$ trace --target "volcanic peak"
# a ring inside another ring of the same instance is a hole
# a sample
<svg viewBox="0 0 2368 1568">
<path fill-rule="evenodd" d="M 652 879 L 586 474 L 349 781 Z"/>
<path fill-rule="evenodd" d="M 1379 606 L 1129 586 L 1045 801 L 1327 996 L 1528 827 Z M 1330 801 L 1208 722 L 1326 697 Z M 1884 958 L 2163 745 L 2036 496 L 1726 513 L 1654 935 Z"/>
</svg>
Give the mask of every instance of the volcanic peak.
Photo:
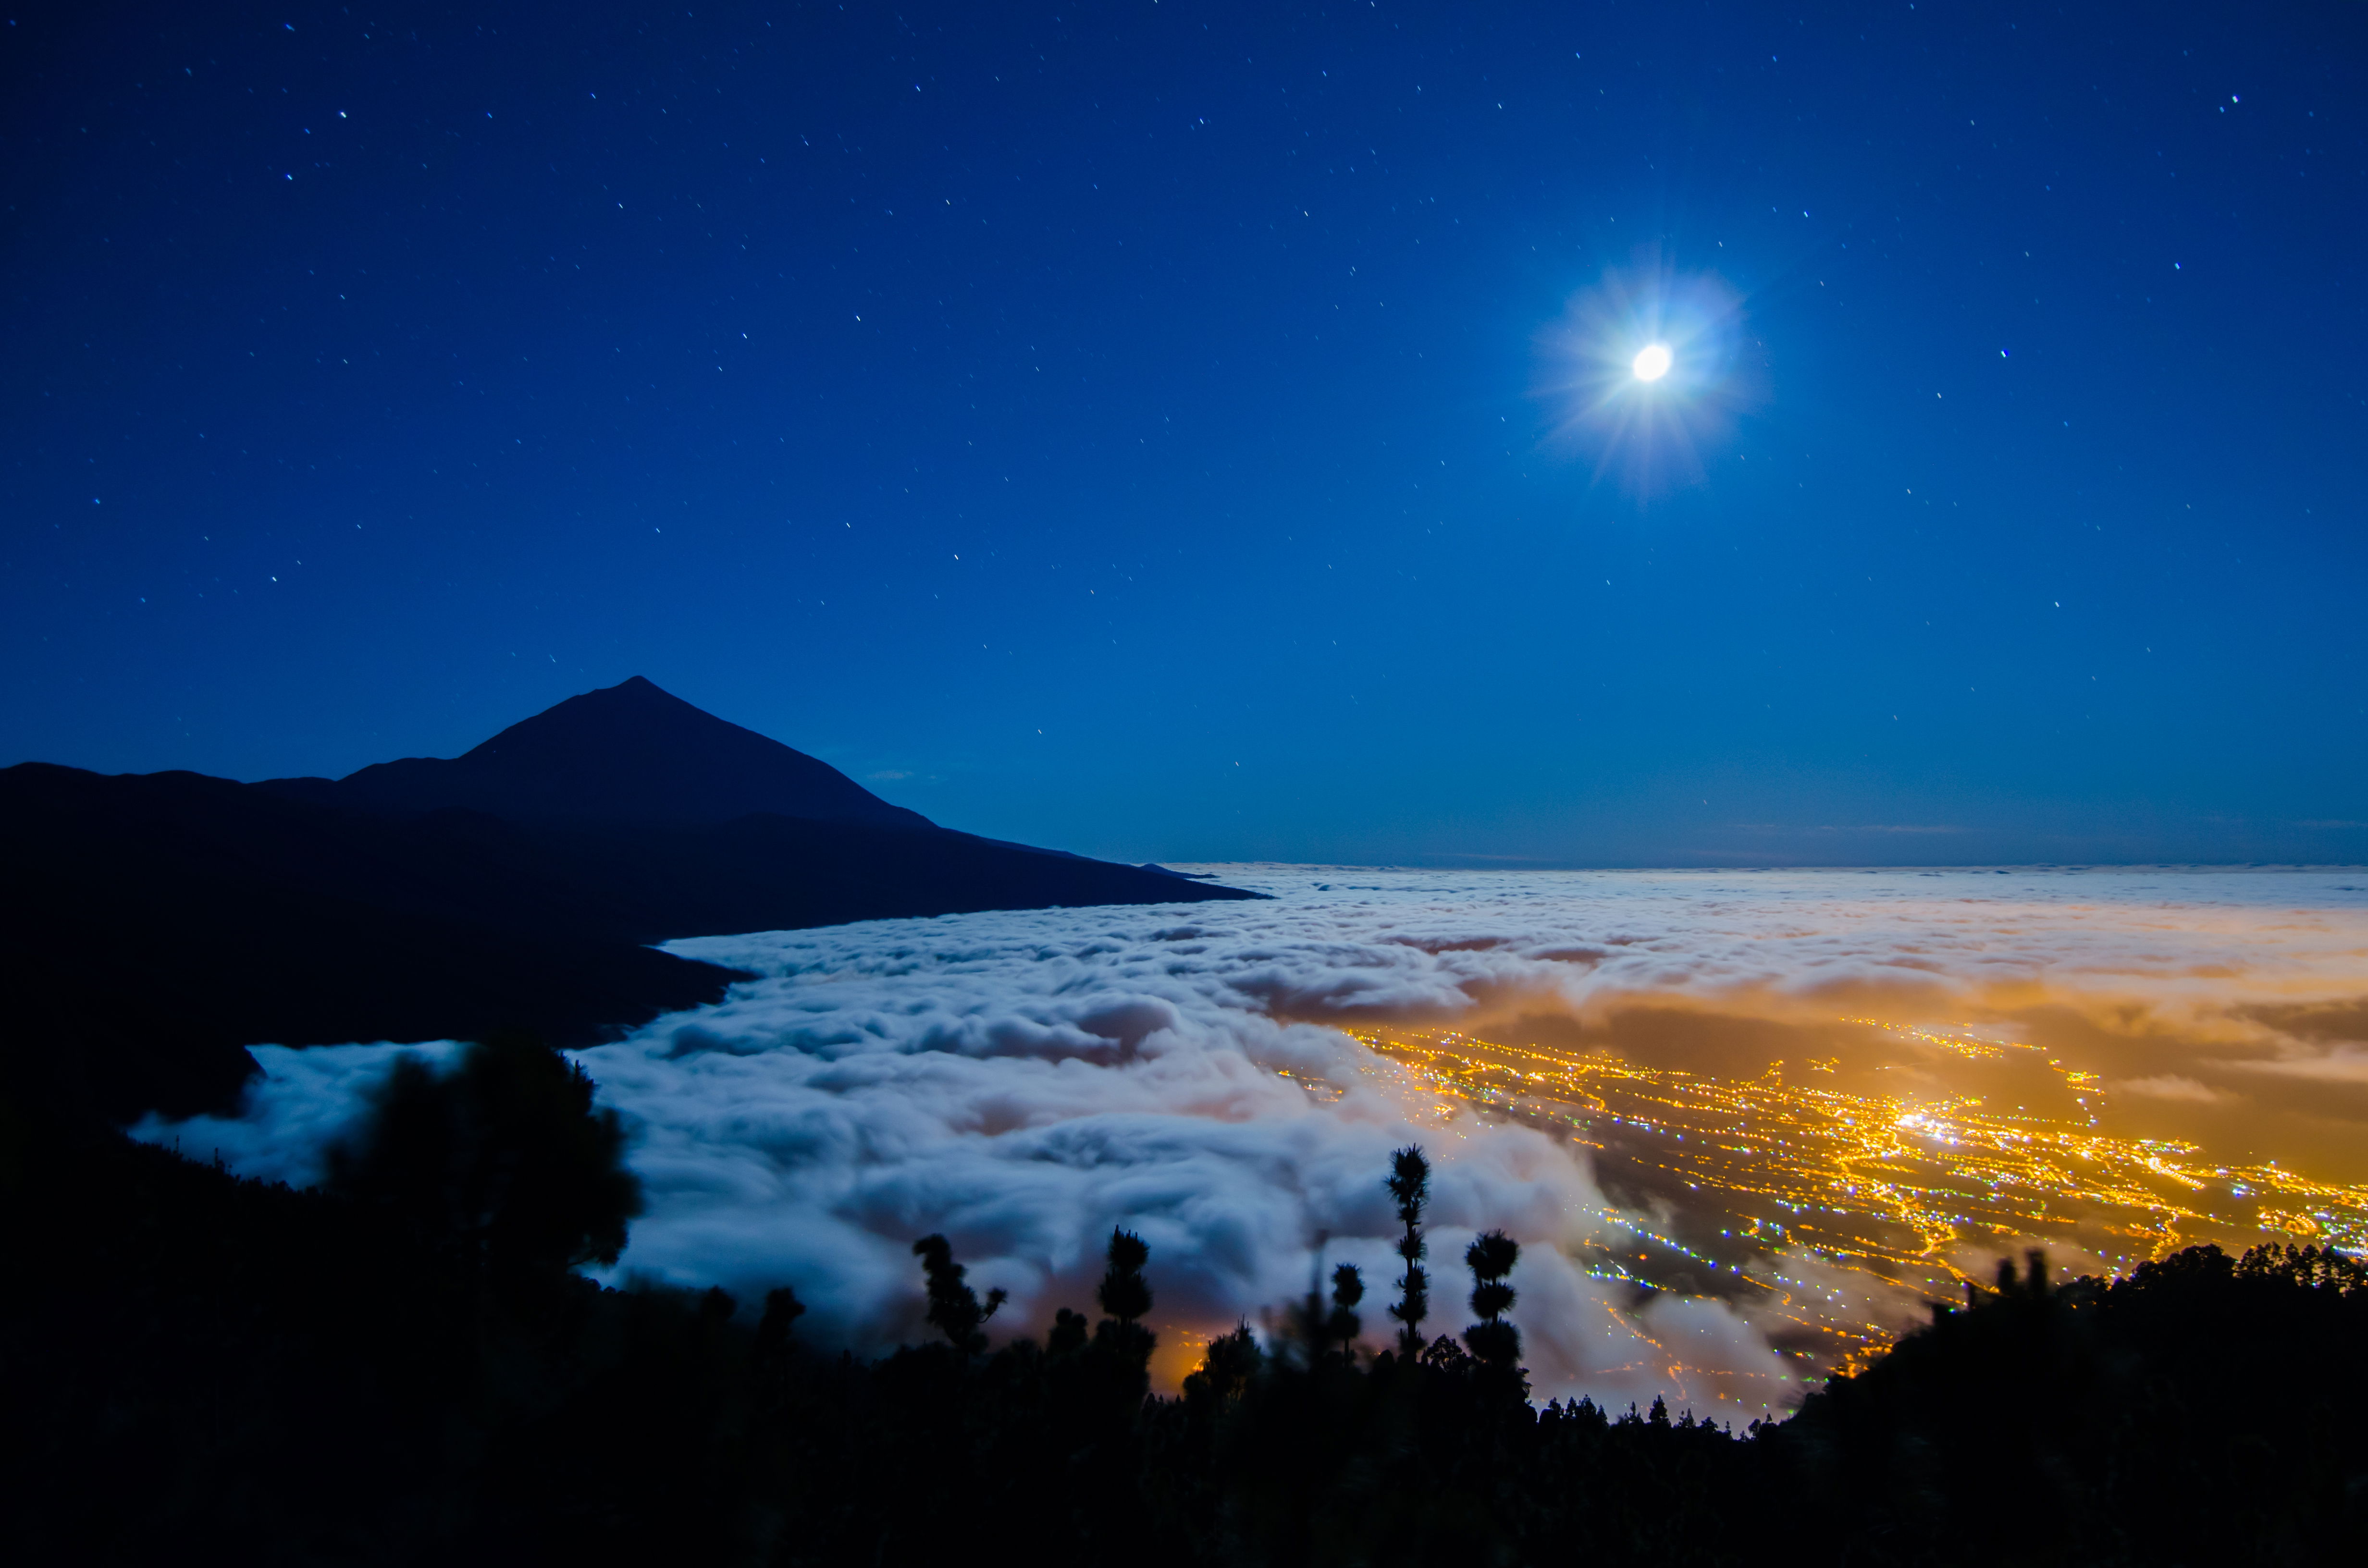
<svg viewBox="0 0 2368 1568">
<path fill-rule="evenodd" d="M 826 763 L 704 711 L 637 676 L 618 685 L 573 697 L 503 731 L 457 758 L 408 758 L 369 766 L 341 779 L 273 779 L 265 788 L 321 801 L 381 812 L 408 813 L 461 806 L 514 821 L 712 824 L 760 813 L 927 831 L 935 825 L 917 812 L 885 802 Z"/>
</svg>

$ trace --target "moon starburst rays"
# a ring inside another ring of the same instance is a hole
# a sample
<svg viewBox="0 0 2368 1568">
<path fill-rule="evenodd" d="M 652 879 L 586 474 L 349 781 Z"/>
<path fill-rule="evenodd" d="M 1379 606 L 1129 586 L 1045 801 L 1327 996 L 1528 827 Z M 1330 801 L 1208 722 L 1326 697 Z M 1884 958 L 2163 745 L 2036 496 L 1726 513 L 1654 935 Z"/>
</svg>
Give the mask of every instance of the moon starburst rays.
<svg viewBox="0 0 2368 1568">
<path fill-rule="evenodd" d="M 1542 335 L 1543 392 L 1556 407 L 1549 444 L 1570 449 L 1592 463 L 1599 481 L 1609 477 L 1641 499 L 1703 478 L 1700 447 L 1725 427 L 1738 401 L 1734 367 L 1739 333 L 1739 298 L 1721 281 L 1706 274 L 1684 275 L 1650 259 L 1634 268 L 1615 270 L 1573 298 L 1562 319 Z"/>
</svg>

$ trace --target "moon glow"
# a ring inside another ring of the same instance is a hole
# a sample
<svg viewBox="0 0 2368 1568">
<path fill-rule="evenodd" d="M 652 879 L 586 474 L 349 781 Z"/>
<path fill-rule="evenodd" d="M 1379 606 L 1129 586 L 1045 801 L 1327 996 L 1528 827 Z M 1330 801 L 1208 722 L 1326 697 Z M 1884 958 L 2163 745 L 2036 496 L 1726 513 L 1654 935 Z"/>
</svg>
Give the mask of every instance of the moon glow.
<svg viewBox="0 0 2368 1568">
<path fill-rule="evenodd" d="M 1608 268 L 1597 282 L 1571 296 L 1559 321 L 1541 330 L 1537 342 L 1546 377 L 1537 390 L 1560 404 L 1550 440 L 1589 460 L 1601 479 L 1610 479 L 1642 501 L 1708 477 L 1699 452 L 1703 443 L 1718 441 L 1744 396 L 1736 361 L 1742 316 L 1740 296 L 1713 273 L 1679 272 L 1646 254 L 1634 267 Z"/>
</svg>

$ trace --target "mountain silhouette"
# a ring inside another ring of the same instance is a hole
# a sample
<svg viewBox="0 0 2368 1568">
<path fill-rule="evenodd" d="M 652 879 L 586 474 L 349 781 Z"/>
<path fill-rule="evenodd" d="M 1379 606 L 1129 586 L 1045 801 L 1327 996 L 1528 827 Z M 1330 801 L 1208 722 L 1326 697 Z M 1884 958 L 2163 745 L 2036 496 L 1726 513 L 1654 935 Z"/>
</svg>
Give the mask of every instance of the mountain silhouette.
<svg viewBox="0 0 2368 1568">
<path fill-rule="evenodd" d="M 919 813 L 882 801 L 828 764 L 708 713 L 637 676 L 619 685 L 574 697 L 502 732 L 455 759 L 409 758 L 372 765 L 341 779 L 304 778 L 265 781 L 261 790 L 332 804 L 381 812 L 414 812 L 458 806 L 516 821 L 700 824 L 766 813 L 820 821 L 926 829 L 935 825 Z"/>
<path fill-rule="evenodd" d="M 567 700 L 454 759 L 404 759 L 347 777 L 243 783 L 185 772 L 109 777 L 38 762 L 0 770 L 0 1096 L 120 1124 L 154 1108 L 175 1115 L 233 1107 L 254 1066 L 245 1046 L 466 1038 L 522 1027 L 562 1045 L 586 1045 L 667 1012 L 720 1000 L 739 972 L 654 949 L 671 938 L 1006 909 L 1231 900 L 1258 896 L 1156 868 L 1122 865 L 954 832 L 878 799 L 825 764 L 703 712 L 638 678 Z"/>
</svg>

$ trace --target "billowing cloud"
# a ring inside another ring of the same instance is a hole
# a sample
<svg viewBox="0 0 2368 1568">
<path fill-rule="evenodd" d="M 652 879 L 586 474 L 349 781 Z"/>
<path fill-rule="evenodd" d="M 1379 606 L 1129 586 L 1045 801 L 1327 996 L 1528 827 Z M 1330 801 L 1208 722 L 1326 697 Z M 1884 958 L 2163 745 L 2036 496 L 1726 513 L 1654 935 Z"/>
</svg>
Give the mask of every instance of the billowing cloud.
<svg viewBox="0 0 2368 1568">
<path fill-rule="evenodd" d="M 1234 867 L 1225 878 L 1277 894 L 1272 903 L 988 914 L 682 941 L 672 949 L 758 973 L 719 1006 L 669 1017 L 580 1057 L 634 1130 L 633 1159 L 651 1197 L 620 1270 L 751 1293 L 786 1280 L 812 1304 L 814 1335 L 871 1351 L 922 1334 L 912 1238 L 942 1230 L 980 1284 L 1011 1291 L 1001 1331 L 1040 1328 L 1059 1305 L 1088 1306 L 1102 1240 L 1121 1222 L 1147 1237 L 1168 1381 L 1207 1337 L 1306 1290 L 1317 1255 L 1365 1267 L 1367 1338 L 1383 1338 L 1395 1224 L 1381 1181 L 1393 1146 L 1420 1141 L 1437 1159 L 1432 1333 L 1463 1326 L 1463 1242 L 1496 1225 L 1523 1240 L 1519 1321 L 1540 1394 L 1580 1392 L 1746 1415 L 1788 1403 L 1831 1324 L 1904 1324 L 1913 1296 L 1850 1262 L 1775 1247 L 1780 1290 L 1650 1290 L 1607 1274 L 1604 1259 L 1689 1223 L 1687 1188 L 1633 1190 L 1566 1129 L 1481 1114 L 1349 1038 L 1349 1027 L 1497 1028 L 1544 1046 L 1744 1081 L 1783 1061 L 1893 1095 L 1965 1095 L 1971 1073 L 1998 1098 L 2079 1090 L 2085 1113 L 2241 1115 L 2262 1105 L 2241 1083 L 2358 1078 L 2351 1022 L 2368 988 L 2368 893 L 2340 877 L 2257 873 L 1422 873 Z M 142 1127 L 252 1172 L 302 1181 L 395 1047 L 259 1051 L 267 1073 L 242 1119 Z M 1907 1025 L 1974 1019 L 1999 1039 L 2028 1040 L 2033 1063 L 1977 1060 Z"/>
</svg>

